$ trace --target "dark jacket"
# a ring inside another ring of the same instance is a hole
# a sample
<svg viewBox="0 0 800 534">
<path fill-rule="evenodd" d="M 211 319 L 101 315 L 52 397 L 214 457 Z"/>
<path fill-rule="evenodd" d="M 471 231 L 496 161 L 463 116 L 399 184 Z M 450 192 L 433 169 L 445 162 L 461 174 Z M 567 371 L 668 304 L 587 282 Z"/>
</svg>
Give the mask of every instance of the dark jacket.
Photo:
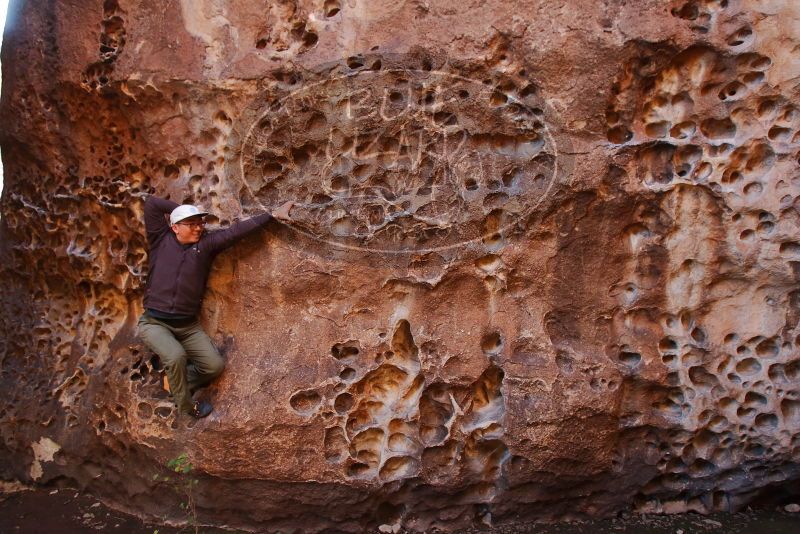
<svg viewBox="0 0 800 534">
<path fill-rule="evenodd" d="M 240 222 L 225 229 L 205 232 L 197 243 L 190 245 L 181 245 L 164 216 L 179 205 L 174 202 L 149 195 L 145 202 L 144 211 L 145 225 L 149 247 L 149 270 L 144 299 L 144 308 L 174 316 L 195 316 L 199 312 L 204 294 L 207 279 L 213 260 L 217 254 L 241 238 L 268 223 L 272 218 L 268 212 Z"/>
</svg>

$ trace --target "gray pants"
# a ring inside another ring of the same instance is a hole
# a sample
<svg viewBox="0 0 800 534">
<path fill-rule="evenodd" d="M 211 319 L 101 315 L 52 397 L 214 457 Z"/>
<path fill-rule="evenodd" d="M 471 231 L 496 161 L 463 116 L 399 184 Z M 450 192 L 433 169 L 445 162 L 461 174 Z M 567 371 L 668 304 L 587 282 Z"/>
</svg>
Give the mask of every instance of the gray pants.
<svg viewBox="0 0 800 534">
<path fill-rule="evenodd" d="M 159 356 L 167 374 L 171 393 L 178 408 L 184 412 L 189 412 L 193 405 L 191 395 L 195 389 L 209 382 L 221 374 L 226 364 L 208 336 L 197 321 L 183 327 L 173 327 L 145 313 L 140 318 L 138 324 L 138 335 L 150 349 Z"/>
</svg>

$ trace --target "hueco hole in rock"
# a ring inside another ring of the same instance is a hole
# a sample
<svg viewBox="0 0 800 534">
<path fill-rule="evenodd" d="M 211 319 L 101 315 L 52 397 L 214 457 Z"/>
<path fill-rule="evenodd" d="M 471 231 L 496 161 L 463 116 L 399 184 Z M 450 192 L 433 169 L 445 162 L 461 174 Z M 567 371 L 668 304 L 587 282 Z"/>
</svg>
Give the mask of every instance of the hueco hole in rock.
<svg viewBox="0 0 800 534">
<path fill-rule="evenodd" d="M 12 0 L 2 51 L 1 149 L 5 174 L 0 214 L 0 478 L 53 487 L 78 487 L 120 510 L 148 519 L 274 532 L 453 531 L 474 526 L 609 517 L 619 513 L 733 512 L 798 483 L 800 476 L 800 88 L 800 3 L 790 0 L 487 1 L 419 0 Z M 194 395 L 213 403 L 213 413 L 200 419 L 179 411 L 166 388 L 164 362 L 136 334 L 150 268 L 144 204 L 152 196 L 201 208 L 209 233 L 292 202 L 291 220 L 273 220 L 220 253 L 213 262 L 198 320 L 226 363 L 222 375 Z M 193 517 L 187 517 L 181 487 L 155 474 L 188 458 L 191 463 Z"/>
</svg>

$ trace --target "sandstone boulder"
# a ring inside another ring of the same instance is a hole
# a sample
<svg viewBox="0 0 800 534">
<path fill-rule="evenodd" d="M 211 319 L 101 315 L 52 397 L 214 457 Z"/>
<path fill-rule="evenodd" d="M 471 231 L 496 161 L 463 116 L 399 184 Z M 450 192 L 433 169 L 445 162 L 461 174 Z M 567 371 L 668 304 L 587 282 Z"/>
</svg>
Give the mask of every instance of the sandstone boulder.
<svg viewBox="0 0 800 534">
<path fill-rule="evenodd" d="M 734 510 L 800 477 L 800 330 L 799 145 L 800 5 L 790 0 L 571 1 L 199 0 L 13 1 L 4 42 L 0 141 L 5 172 L 0 229 L 0 477 L 44 484 L 79 486 L 121 509 L 152 518 L 187 520 L 180 476 L 165 481 L 164 464 L 186 453 L 197 522 L 260 530 L 412 530 L 607 516 L 623 510 L 663 512 Z M 291 199 L 297 203 L 293 225 L 274 224 L 218 257 L 201 318 L 227 360 L 226 373 L 206 392 L 217 408 L 211 417 L 196 423 L 178 415 L 160 383 L 159 362 L 134 336 L 147 269 L 141 199 L 151 193 L 202 205 L 221 227 Z"/>
</svg>

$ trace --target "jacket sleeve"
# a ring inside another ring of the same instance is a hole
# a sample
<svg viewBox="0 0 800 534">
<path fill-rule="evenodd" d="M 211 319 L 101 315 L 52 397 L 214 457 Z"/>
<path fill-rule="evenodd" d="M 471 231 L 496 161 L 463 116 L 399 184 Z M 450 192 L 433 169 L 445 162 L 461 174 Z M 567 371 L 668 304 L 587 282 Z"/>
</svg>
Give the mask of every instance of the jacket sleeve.
<svg viewBox="0 0 800 534">
<path fill-rule="evenodd" d="M 266 225 L 273 218 L 270 213 L 264 213 L 234 224 L 223 230 L 216 231 L 209 234 L 208 245 L 213 253 L 220 252 L 242 238 L 256 230 Z"/>
<path fill-rule="evenodd" d="M 165 215 L 170 213 L 179 205 L 174 202 L 151 195 L 146 198 L 144 208 L 144 219 L 148 242 L 151 244 L 164 234 L 165 231 L 169 230 L 169 226 L 165 219 Z"/>
</svg>

